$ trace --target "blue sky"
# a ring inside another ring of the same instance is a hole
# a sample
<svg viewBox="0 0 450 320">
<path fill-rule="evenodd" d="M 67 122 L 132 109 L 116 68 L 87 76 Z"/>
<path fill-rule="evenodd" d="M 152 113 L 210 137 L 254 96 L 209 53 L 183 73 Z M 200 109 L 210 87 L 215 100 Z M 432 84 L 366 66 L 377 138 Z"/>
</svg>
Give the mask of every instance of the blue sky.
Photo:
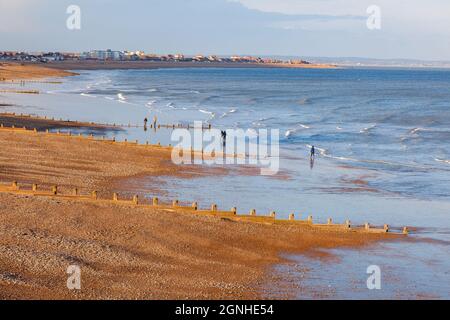
<svg viewBox="0 0 450 320">
<path fill-rule="evenodd" d="M 450 1 L 445 0 L 244 0 L 41 0 L 0 0 L 0 50 L 42 50 L 77 51 L 98 48 L 141 50 L 158 53 L 215 54 L 238 54 L 343 57 L 404 58 L 435 60 L 450 60 Z M 78 31 L 71 31 L 66 28 L 66 8 L 72 4 L 79 5 L 82 13 L 82 28 Z M 369 30 L 366 26 L 367 8 L 374 3 L 381 8 L 381 30 Z"/>
</svg>

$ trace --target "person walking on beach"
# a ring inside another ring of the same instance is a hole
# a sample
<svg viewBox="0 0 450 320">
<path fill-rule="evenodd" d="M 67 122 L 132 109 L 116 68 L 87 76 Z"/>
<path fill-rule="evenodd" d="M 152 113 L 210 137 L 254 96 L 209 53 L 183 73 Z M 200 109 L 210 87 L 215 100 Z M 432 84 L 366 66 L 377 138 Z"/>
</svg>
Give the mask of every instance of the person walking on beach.
<svg viewBox="0 0 450 320">
<path fill-rule="evenodd" d="M 157 117 L 155 116 L 154 116 L 153 121 L 153 125 L 156 130 L 157 121 Z"/>
<path fill-rule="evenodd" d="M 144 131 L 147 131 L 147 126 L 148 120 L 146 117 L 144 120 Z"/>
<path fill-rule="evenodd" d="M 222 142 L 224 147 L 226 146 L 226 142 L 227 134 L 225 130 L 221 130 Z"/>
</svg>

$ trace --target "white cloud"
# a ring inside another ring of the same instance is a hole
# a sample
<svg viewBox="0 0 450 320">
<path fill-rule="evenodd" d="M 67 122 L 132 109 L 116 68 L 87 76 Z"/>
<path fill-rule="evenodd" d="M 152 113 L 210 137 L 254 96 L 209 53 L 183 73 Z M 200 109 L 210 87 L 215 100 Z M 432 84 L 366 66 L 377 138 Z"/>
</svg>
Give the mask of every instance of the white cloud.
<svg viewBox="0 0 450 320">
<path fill-rule="evenodd" d="M 288 14 L 346 16 L 344 15 L 366 16 L 366 10 L 371 5 L 376 5 L 380 7 L 382 12 L 383 25 L 388 33 L 400 35 L 441 35 L 444 42 L 450 35 L 450 1 L 446 0 L 335 0 L 228 0 L 234 2 L 239 2 L 250 9 L 254 9 L 266 12 L 274 12 Z M 318 29 L 326 29 L 326 25 L 321 26 L 317 25 Z"/>
</svg>

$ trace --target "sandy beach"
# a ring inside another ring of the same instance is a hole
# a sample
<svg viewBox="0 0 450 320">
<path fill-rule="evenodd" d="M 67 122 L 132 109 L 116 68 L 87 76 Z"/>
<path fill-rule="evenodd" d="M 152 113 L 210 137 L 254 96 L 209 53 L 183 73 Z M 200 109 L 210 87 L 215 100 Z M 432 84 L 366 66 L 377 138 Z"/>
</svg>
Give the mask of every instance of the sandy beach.
<svg viewBox="0 0 450 320">
<path fill-rule="evenodd" d="M 0 81 L 9 81 L 14 80 L 18 81 L 23 80 L 32 80 L 46 78 L 55 77 L 59 77 L 72 76 L 77 74 L 75 73 L 62 70 L 56 70 L 51 68 L 47 68 L 41 65 L 29 65 L 14 63 L 0 63 Z"/>
<path fill-rule="evenodd" d="M 33 197 L 1 193 L 0 213 L 1 225 L 0 278 L 1 298 L 98 299 L 221 299 L 264 298 L 264 284 L 273 280 L 269 271 L 272 264 L 281 262 L 280 253 L 303 253 L 320 254 L 317 249 L 340 247 L 357 247 L 370 244 L 376 241 L 396 238 L 392 235 L 318 231 L 308 226 L 286 226 L 236 222 L 217 217 L 203 217 L 181 211 L 152 210 L 96 203 L 82 203 L 70 200 Z M 152 177 L 159 183 L 164 183 L 164 176 L 177 175 L 188 179 L 192 174 L 227 174 L 222 171 L 211 172 L 201 167 L 188 168 L 171 164 L 169 151 L 159 148 L 142 149 L 62 136 L 31 135 L 0 131 L 0 143 L 4 149 L 0 174 L 0 181 L 17 180 L 42 186 L 59 185 L 62 192 L 77 188 L 84 191 L 95 190 L 105 197 L 125 186 L 135 177 L 143 176 Z M 72 264 L 81 265 L 83 277 L 83 290 L 75 293 L 67 290 L 65 269 Z M 158 189 L 140 191 L 144 194 L 157 194 Z"/>
<path fill-rule="evenodd" d="M 398 239 L 397 235 L 378 233 L 344 232 L 337 230 L 319 230 L 307 224 L 292 225 L 245 222 L 220 217 L 198 215 L 179 209 L 144 208 L 100 202 L 86 202 L 63 198 L 41 197 L 4 192 L 0 196 L 0 289 L 0 299 L 258 299 L 273 295 L 273 291 L 282 292 L 277 298 L 290 298 L 296 283 L 283 281 L 283 290 L 277 287 L 278 280 L 271 271 L 272 265 L 286 262 L 281 255 L 291 253 L 324 256 L 322 249 L 345 247 L 355 248 L 372 245 L 377 242 Z M 171 162 L 169 148 L 129 146 L 62 135 L 33 134 L 4 129 L 0 129 L 0 143 L 2 147 L 2 161 L 0 167 L 0 182 L 18 181 L 22 184 L 38 184 L 40 189 L 57 185 L 60 193 L 70 193 L 75 188 L 85 193 L 96 190 L 101 198 L 111 198 L 113 192 L 119 192 L 120 196 L 129 199 L 136 193 L 145 202 L 152 196 L 161 196 L 159 186 L 164 185 L 169 175 L 184 179 L 210 175 L 227 175 L 230 169 L 175 165 Z M 69 129 L 79 127 L 90 129 L 113 130 L 109 128 L 87 123 L 78 124 L 61 121 L 39 120 L 16 115 L 1 115 L 0 120 L 6 126 L 36 128 L 40 131 L 55 128 Z M 33 66 L 8 66 L 0 77 L 12 79 L 15 71 L 21 70 L 16 79 L 71 75 L 67 73 Z M 71 291 L 66 288 L 67 267 L 74 264 L 80 266 L 82 271 L 82 291 Z M 143 178 L 154 182 L 143 186 L 138 183 Z M 244 174 L 249 174 L 246 169 L 233 169 Z"/>
</svg>

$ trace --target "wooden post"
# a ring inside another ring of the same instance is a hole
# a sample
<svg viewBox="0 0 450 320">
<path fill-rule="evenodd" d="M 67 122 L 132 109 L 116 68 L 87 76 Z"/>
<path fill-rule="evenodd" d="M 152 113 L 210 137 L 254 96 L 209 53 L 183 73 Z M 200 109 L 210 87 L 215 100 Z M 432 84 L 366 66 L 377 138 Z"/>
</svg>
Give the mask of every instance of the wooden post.
<svg viewBox="0 0 450 320">
<path fill-rule="evenodd" d="M 195 202 L 192 204 L 192 208 L 196 211 L 198 210 L 198 204 L 199 203 Z"/>
<path fill-rule="evenodd" d="M 73 190 L 73 194 L 74 196 L 78 196 L 79 195 L 79 191 L 78 188 L 74 188 Z"/>
<path fill-rule="evenodd" d="M 138 195 L 135 195 L 133 198 L 133 204 L 138 205 L 139 204 L 139 200 Z"/>
<path fill-rule="evenodd" d="M 153 206 L 157 206 L 159 202 L 159 199 L 156 197 L 154 197 L 153 200 Z"/>
</svg>

